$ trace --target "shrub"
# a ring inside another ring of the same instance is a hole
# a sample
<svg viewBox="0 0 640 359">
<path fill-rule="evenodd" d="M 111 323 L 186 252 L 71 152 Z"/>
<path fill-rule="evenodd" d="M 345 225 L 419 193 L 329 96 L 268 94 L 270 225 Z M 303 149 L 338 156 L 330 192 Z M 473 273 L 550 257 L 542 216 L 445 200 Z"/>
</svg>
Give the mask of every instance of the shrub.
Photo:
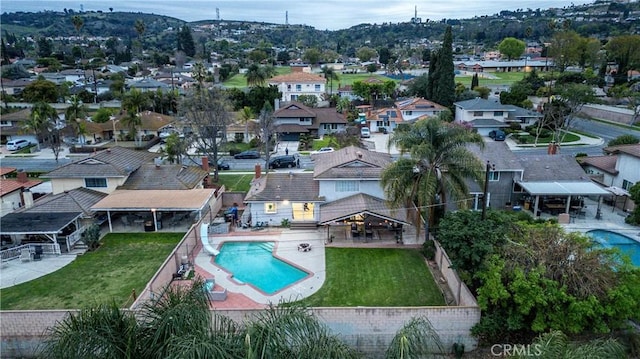
<svg viewBox="0 0 640 359">
<path fill-rule="evenodd" d="M 422 251 L 421 251 L 424 257 L 429 260 L 434 260 L 435 258 L 436 251 L 435 244 L 433 240 L 428 240 L 424 242 L 422 247 Z"/>
<path fill-rule="evenodd" d="M 86 229 L 82 234 L 81 237 L 83 241 L 87 246 L 89 251 L 95 250 L 99 247 L 100 229 L 97 225 L 93 224 Z"/>
</svg>

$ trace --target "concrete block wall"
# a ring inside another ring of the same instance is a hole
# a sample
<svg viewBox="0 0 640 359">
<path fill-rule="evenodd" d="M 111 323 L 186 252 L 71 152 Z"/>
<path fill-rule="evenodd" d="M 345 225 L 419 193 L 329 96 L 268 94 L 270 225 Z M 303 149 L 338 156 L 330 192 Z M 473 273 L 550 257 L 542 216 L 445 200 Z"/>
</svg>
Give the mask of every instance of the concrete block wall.
<svg viewBox="0 0 640 359">
<path fill-rule="evenodd" d="M 457 274 L 451 267 L 452 267 L 451 261 L 439 242 L 435 241 L 436 252 L 435 259 L 439 269 L 443 276 L 456 301 L 457 305 L 463 306 L 478 307 L 477 302 L 474 296 Z"/>
<path fill-rule="evenodd" d="M 630 124 L 633 117 L 633 111 L 628 109 L 611 106 L 589 104 L 583 106 L 580 113 L 593 118 L 616 122 L 624 124 Z"/>
<path fill-rule="evenodd" d="M 41 310 L 39 311 L 0 311 L 0 332 L 1 336 L 0 347 L 0 358 L 10 358 L 33 357 L 36 352 L 46 337 L 47 329 L 55 326 L 57 322 L 61 321 L 71 312 L 77 311 L 57 310 Z"/>
</svg>

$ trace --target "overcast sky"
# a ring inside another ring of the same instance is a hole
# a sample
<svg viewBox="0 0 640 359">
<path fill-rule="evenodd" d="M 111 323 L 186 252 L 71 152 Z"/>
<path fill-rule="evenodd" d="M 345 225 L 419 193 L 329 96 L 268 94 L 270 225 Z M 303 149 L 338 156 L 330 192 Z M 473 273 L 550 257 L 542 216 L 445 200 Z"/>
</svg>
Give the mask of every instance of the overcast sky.
<svg viewBox="0 0 640 359">
<path fill-rule="evenodd" d="M 1 0 L 0 5 L 0 12 L 28 11 L 35 12 L 46 10 L 62 11 L 65 7 L 79 12 L 82 4 L 85 11 L 94 11 L 101 10 L 107 12 L 111 6 L 115 11 L 140 12 L 170 16 L 186 21 L 209 20 L 216 19 L 216 8 L 219 8 L 220 19 L 254 21 L 285 24 L 287 11 L 289 24 L 306 24 L 321 30 L 331 30 L 344 29 L 361 23 L 408 22 L 414 15 L 414 10 L 416 5 L 418 17 L 431 20 L 471 18 L 475 16 L 492 15 L 502 10 L 559 8 L 566 7 L 572 4 L 579 5 L 594 2 L 581 0 L 465 0 L 415 1 L 399 0 L 331 0 L 317 1 L 265 0 L 258 1 L 238 0 L 231 1 L 197 0 L 152 0 L 146 1 L 126 0 L 87 0 L 83 1 L 69 0 Z"/>
</svg>

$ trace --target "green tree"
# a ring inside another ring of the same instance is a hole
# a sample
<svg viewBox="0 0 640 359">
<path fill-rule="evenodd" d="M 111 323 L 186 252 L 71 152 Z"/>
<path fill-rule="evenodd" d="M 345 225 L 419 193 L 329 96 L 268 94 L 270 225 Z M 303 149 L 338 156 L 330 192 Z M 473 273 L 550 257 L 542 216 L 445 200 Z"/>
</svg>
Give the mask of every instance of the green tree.
<svg viewBox="0 0 640 359">
<path fill-rule="evenodd" d="M 302 56 L 302 59 L 311 65 L 316 65 L 320 60 L 322 56 L 322 51 L 317 48 L 313 47 L 315 48 L 310 48 L 305 51 Z"/>
<path fill-rule="evenodd" d="M 568 66 L 580 63 L 582 37 L 574 31 L 559 31 L 554 34 L 551 40 L 551 43 L 548 50 L 550 56 L 553 57 L 555 66 L 562 73 Z"/>
<path fill-rule="evenodd" d="M 640 182 L 636 182 L 629 190 L 630 198 L 634 203 L 635 207 L 632 213 L 625 220 L 625 222 L 634 225 L 640 225 Z"/>
<path fill-rule="evenodd" d="M 384 65 L 388 65 L 391 59 L 391 52 L 389 48 L 387 47 L 382 47 L 378 49 L 379 58 L 379 62 Z"/>
<path fill-rule="evenodd" d="M 429 99 L 446 107 L 452 108 L 455 97 L 455 78 L 453 60 L 453 38 L 451 26 L 447 26 L 441 48 L 431 55 L 431 61 L 428 78 L 427 95 Z"/>
<path fill-rule="evenodd" d="M 297 101 L 303 104 L 308 107 L 315 108 L 318 104 L 318 100 L 317 96 L 313 95 L 299 95 Z"/>
<path fill-rule="evenodd" d="M 625 347 L 613 338 L 591 340 L 587 342 L 581 342 L 572 343 L 566 335 L 560 331 L 556 330 L 541 335 L 534 340 L 529 347 L 529 353 L 525 355 L 519 355 L 518 358 L 524 358 L 533 355 L 537 358 L 542 359 L 556 359 L 560 358 L 567 359 L 598 358 L 626 358 Z"/>
<path fill-rule="evenodd" d="M 65 119 L 69 125 L 73 128 L 75 136 L 77 136 L 80 134 L 81 120 L 85 119 L 87 115 L 87 108 L 80 99 L 77 95 L 73 95 L 68 102 L 70 104 L 65 111 Z"/>
<path fill-rule="evenodd" d="M 477 87 L 479 86 L 479 81 L 477 72 L 476 74 L 475 72 L 472 78 L 470 87 L 472 91 L 473 90 Z"/>
<path fill-rule="evenodd" d="M 419 317 L 413 319 L 402 327 L 395 335 L 385 353 L 385 359 L 426 358 L 431 356 L 435 353 L 446 353 L 444 346 L 428 318 L 424 317 Z"/>
<path fill-rule="evenodd" d="M 617 85 L 613 87 L 608 91 L 610 95 L 617 99 L 621 99 L 625 100 L 627 104 L 627 108 L 633 111 L 632 117 L 629 125 L 632 126 L 636 123 L 637 120 L 640 115 L 640 92 L 636 90 L 627 84 Z"/>
<path fill-rule="evenodd" d="M 37 102 L 41 102 L 56 103 L 58 99 L 59 95 L 58 90 L 56 86 L 53 82 L 46 80 L 40 75 L 37 80 L 30 83 L 23 89 L 22 95 L 25 101 L 33 103 Z"/>
<path fill-rule="evenodd" d="M 558 92 L 559 98 L 555 101 L 560 101 L 568 110 L 568 112 L 564 119 L 558 123 L 555 134 L 556 142 L 562 143 L 568 132 L 572 128 L 574 120 L 578 115 L 585 104 L 598 102 L 594 91 L 591 86 L 584 84 L 576 84 L 570 83 L 558 87 Z"/>
<path fill-rule="evenodd" d="M 25 129 L 36 134 L 36 137 L 42 137 L 47 141 L 54 154 L 56 163 L 57 161 L 61 150 L 60 125 L 57 111 L 52 106 L 45 102 L 37 102 L 32 106 L 30 117 L 25 125 Z M 40 147 L 38 142 L 38 144 L 38 150 Z"/>
<path fill-rule="evenodd" d="M 38 52 L 38 56 L 42 58 L 49 57 L 53 51 L 53 46 L 52 41 L 51 41 L 45 37 L 41 37 L 37 40 Z"/>
<path fill-rule="evenodd" d="M 112 115 L 114 114 L 114 110 L 107 108 L 101 108 L 97 110 L 97 111 L 92 117 L 92 121 L 96 123 L 104 123 L 110 120 Z"/>
<path fill-rule="evenodd" d="M 461 208 L 465 208 L 467 204 L 465 200 L 469 193 L 467 182 L 470 178 L 482 184 L 484 180 L 482 163 L 467 148 L 468 144 L 473 143 L 483 146 L 482 137 L 461 126 L 445 122 L 444 118 L 449 114 L 442 114 L 437 117 L 421 120 L 406 128 L 395 130 L 389 141 L 399 148 L 402 154 L 409 153 L 410 157 L 403 156 L 386 168 L 381 175 L 381 182 L 388 200 L 394 207 L 405 208 L 413 208 L 414 203 L 420 211 L 425 211 L 430 225 L 435 224 L 435 206 L 445 210 L 454 202 Z M 419 213 L 410 213 L 417 227 L 420 228 Z"/>
<path fill-rule="evenodd" d="M 321 68 L 323 76 L 325 77 L 325 81 L 330 83 L 329 88 L 330 89 L 329 93 L 330 95 L 332 94 L 333 84 L 333 80 L 339 80 L 339 78 L 333 67 L 325 66 Z"/>
<path fill-rule="evenodd" d="M 525 49 L 525 42 L 512 37 L 508 37 L 503 39 L 499 45 L 498 49 L 502 55 L 506 56 L 508 61 L 519 58 L 523 54 Z"/>
<path fill-rule="evenodd" d="M 616 62 L 619 66 L 616 78 L 616 84 L 627 83 L 627 74 L 629 70 L 636 70 L 640 68 L 640 35 L 635 34 L 633 35 L 623 35 L 614 37 L 609 40 L 605 46 L 608 56 Z"/>
<path fill-rule="evenodd" d="M 196 52 L 195 44 L 192 33 L 191 28 L 186 24 L 178 31 L 177 42 L 178 40 L 177 46 L 177 50 L 182 52 L 186 55 L 190 57 L 194 56 Z"/>
<path fill-rule="evenodd" d="M 243 139 L 245 143 L 250 141 L 249 140 L 249 131 L 248 127 L 250 122 L 254 119 L 255 115 L 251 108 L 247 106 L 244 106 L 241 111 L 240 114 L 240 120 L 241 122 L 244 126 L 244 134 Z"/>
<path fill-rule="evenodd" d="M 180 160 L 187 150 L 187 145 L 183 139 L 181 139 L 177 133 L 173 132 L 167 137 L 166 142 L 166 148 L 163 150 L 166 155 L 167 159 L 170 163 L 180 163 Z"/>
<path fill-rule="evenodd" d="M 135 23 L 134 24 L 134 28 L 138 36 L 138 39 L 140 51 L 140 56 L 142 59 L 144 47 L 143 44 L 143 35 L 146 29 L 146 25 L 142 19 L 136 19 Z"/>
<path fill-rule="evenodd" d="M 360 47 L 356 52 L 356 57 L 362 62 L 367 62 L 377 55 L 377 54 L 376 50 L 367 46 L 363 46 L 365 47 Z"/>
<path fill-rule="evenodd" d="M 247 80 L 247 84 L 251 87 L 264 87 L 268 79 L 272 77 L 276 73 L 275 69 L 271 66 L 260 66 L 256 64 L 251 64 L 248 68 L 245 76 Z"/>
</svg>

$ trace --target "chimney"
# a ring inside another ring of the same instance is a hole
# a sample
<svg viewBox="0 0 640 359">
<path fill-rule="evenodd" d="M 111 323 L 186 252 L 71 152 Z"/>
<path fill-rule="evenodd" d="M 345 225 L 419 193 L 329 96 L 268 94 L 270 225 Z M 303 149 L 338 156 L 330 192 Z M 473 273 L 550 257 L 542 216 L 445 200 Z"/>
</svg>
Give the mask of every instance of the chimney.
<svg viewBox="0 0 640 359">
<path fill-rule="evenodd" d="M 255 179 L 259 179 L 261 176 L 261 168 L 260 164 L 256 164 L 254 168 L 255 175 Z"/>
<path fill-rule="evenodd" d="M 202 159 L 202 168 L 207 174 L 207 175 L 204 179 L 204 186 L 205 188 L 209 188 L 210 183 L 210 179 L 209 176 L 210 170 L 208 158 L 207 156 L 203 156 Z"/>
<path fill-rule="evenodd" d="M 552 141 L 548 146 L 547 152 L 549 155 L 553 155 L 557 154 L 558 150 L 558 144 L 554 141 Z"/>
<path fill-rule="evenodd" d="M 21 170 L 18 172 L 17 173 L 17 181 L 21 183 L 25 183 L 29 180 L 27 178 L 27 174 L 25 171 Z"/>
<path fill-rule="evenodd" d="M 33 205 L 33 195 L 31 191 L 27 189 L 22 192 L 22 198 L 24 205 L 25 208 L 31 208 Z"/>
</svg>

